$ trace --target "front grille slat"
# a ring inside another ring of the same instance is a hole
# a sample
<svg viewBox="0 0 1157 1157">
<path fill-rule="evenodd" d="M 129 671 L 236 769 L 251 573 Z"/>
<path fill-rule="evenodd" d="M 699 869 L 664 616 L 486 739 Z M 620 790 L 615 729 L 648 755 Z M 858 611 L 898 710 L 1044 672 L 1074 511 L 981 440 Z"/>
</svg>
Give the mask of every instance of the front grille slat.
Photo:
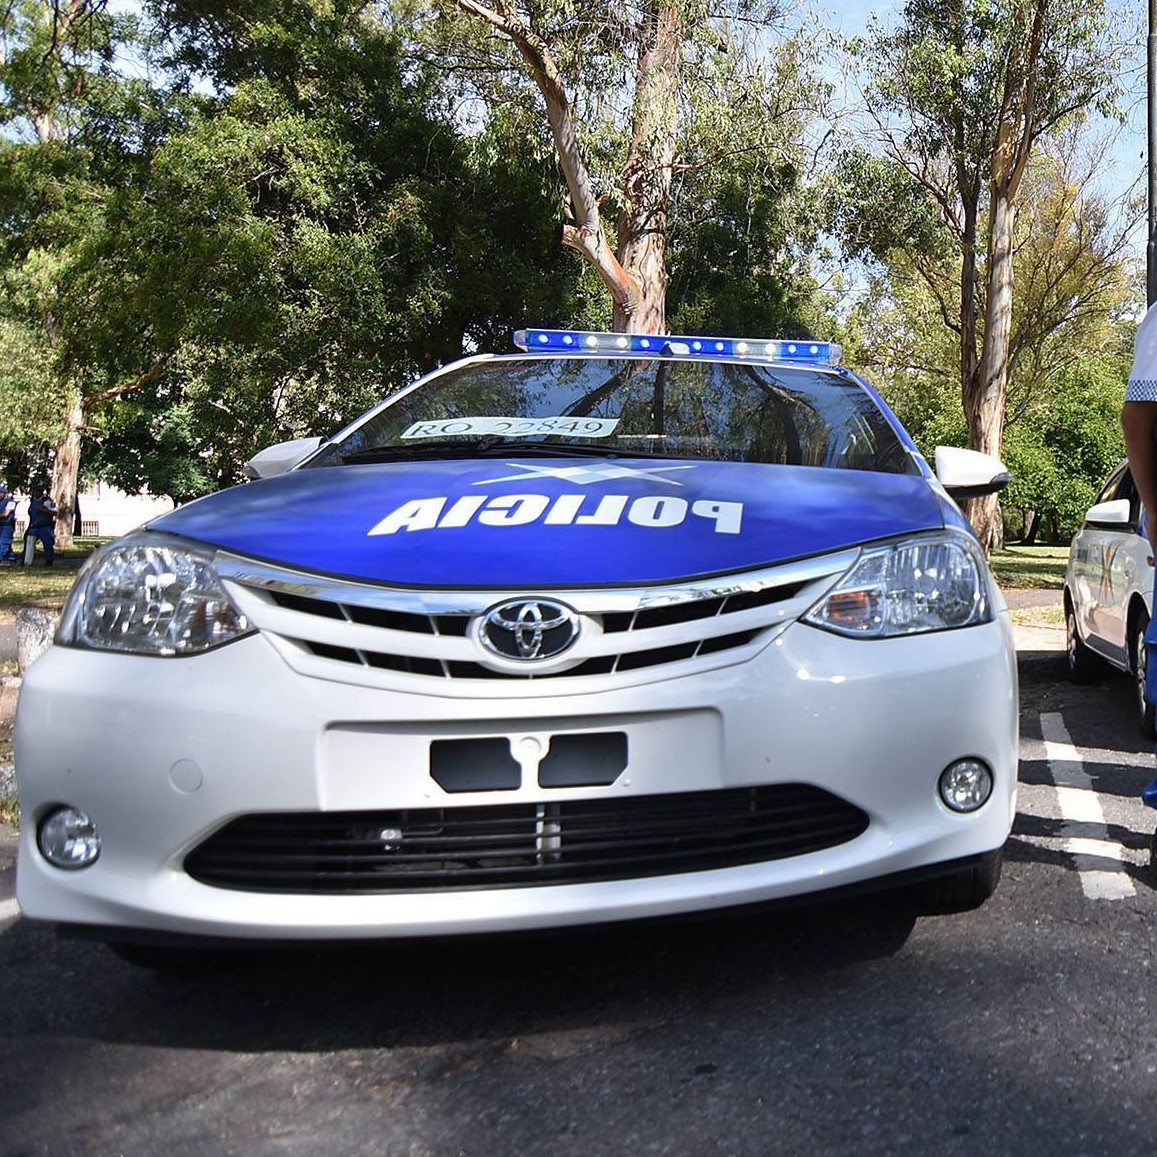
<svg viewBox="0 0 1157 1157">
<path fill-rule="evenodd" d="M 358 682 L 375 687 L 401 679 L 476 684 L 462 689 L 464 695 L 494 694 L 482 685 L 496 681 L 520 684 L 533 696 L 532 683 L 607 678 L 629 686 L 648 678 L 650 669 L 682 665 L 690 671 L 741 659 L 799 616 L 853 563 L 859 552 L 850 550 L 739 573 L 639 587 L 512 591 L 461 590 L 415 590 L 303 573 L 222 554 L 216 565 L 249 621 L 272 641 L 295 669 L 312 677 Z M 500 601 L 519 597 L 557 601 L 571 608 L 584 626 L 567 661 L 518 664 L 504 661 L 488 651 L 482 639 L 484 617 Z"/>
<path fill-rule="evenodd" d="M 225 826 L 188 855 L 184 868 L 194 879 L 214 887 L 272 893 L 389 893 L 590 882 L 684 873 L 766 862 L 836 846 L 859 836 L 869 826 L 866 813 L 846 801 L 810 785 L 792 784 L 673 795 L 458 808 L 241 817 Z"/>
<path fill-rule="evenodd" d="M 299 640 L 300 645 L 311 654 L 343 663 L 438 678 L 520 680 L 571 678 L 643 669 L 691 659 L 699 655 L 713 654 L 747 645 L 759 636 L 760 631 L 754 630 L 726 636 L 720 636 L 694 643 L 686 643 L 658 649 L 629 652 L 617 656 L 601 656 L 588 660 L 577 667 L 550 673 L 518 673 L 492 670 L 474 662 L 454 660 L 444 662 L 429 658 L 360 651 L 328 644 Z"/>
</svg>

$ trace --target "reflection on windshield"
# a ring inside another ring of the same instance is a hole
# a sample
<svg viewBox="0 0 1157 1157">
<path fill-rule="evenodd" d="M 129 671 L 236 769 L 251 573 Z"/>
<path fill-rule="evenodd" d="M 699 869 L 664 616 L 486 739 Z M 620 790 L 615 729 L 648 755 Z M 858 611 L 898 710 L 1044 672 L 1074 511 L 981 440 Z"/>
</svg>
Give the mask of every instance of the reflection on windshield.
<svg viewBox="0 0 1157 1157">
<path fill-rule="evenodd" d="M 556 453 L 568 445 L 598 447 L 602 453 L 829 467 L 913 474 L 916 470 L 907 449 L 871 397 L 860 385 L 828 369 L 701 361 L 570 358 L 504 358 L 462 366 L 389 403 L 331 443 L 309 466 L 329 466 L 354 458 L 370 460 L 378 450 L 391 459 L 405 458 L 407 446 L 420 452 L 422 430 L 442 440 L 462 434 L 462 456 L 469 456 L 482 431 L 512 454 L 547 442 Z"/>
</svg>

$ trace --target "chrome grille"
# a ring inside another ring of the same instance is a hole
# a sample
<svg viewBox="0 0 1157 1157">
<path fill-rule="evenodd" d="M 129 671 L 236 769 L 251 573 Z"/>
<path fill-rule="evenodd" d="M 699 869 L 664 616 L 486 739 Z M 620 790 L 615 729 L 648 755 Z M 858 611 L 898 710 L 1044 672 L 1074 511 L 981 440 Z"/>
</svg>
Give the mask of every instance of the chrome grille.
<svg viewBox="0 0 1157 1157">
<path fill-rule="evenodd" d="M 338 580 L 292 572 L 222 554 L 216 565 L 247 618 L 277 647 L 292 666 L 308 675 L 370 683 L 391 677 L 489 682 L 500 680 L 530 682 L 605 676 L 628 679 L 640 672 L 681 663 L 716 666 L 743 658 L 808 609 L 854 561 L 856 550 L 745 574 L 660 587 L 574 591 L 417 591 Z M 562 660 L 513 668 L 489 656 L 474 637 L 476 626 L 489 607 L 512 595 L 548 596 L 572 607 L 585 626 L 580 639 Z"/>
</svg>

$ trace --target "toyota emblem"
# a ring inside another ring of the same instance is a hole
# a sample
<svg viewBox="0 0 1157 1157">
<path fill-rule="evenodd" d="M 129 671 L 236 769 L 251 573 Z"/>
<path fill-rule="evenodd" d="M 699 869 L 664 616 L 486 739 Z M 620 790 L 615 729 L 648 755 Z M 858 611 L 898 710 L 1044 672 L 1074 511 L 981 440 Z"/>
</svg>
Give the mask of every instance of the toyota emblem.
<svg viewBox="0 0 1157 1157">
<path fill-rule="evenodd" d="M 576 612 L 561 603 L 543 599 L 514 599 L 499 604 L 486 611 L 480 626 L 479 637 L 484 647 L 502 658 L 523 661 L 547 660 L 559 656 L 573 645 L 579 634 L 579 622 Z"/>
</svg>

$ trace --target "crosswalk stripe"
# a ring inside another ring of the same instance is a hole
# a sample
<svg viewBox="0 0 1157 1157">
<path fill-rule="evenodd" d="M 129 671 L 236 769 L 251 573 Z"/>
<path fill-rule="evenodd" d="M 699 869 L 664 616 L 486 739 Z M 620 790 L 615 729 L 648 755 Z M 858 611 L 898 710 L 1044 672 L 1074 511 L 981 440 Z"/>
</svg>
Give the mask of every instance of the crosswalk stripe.
<svg viewBox="0 0 1157 1157">
<path fill-rule="evenodd" d="M 1126 898 L 1136 894 L 1132 880 L 1123 869 L 1107 869 L 1103 866 L 1106 859 L 1124 864 L 1125 852 L 1120 844 L 1110 839 L 1099 797 L 1091 776 L 1085 771 L 1080 753 L 1073 745 L 1060 713 L 1046 713 L 1039 718 L 1050 774 L 1055 784 L 1062 817 L 1067 823 L 1080 824 L 1085 835 L 1065 839 L 1065 851 L 1074 857 L 1084 893 L 1087 898 L 1113 900 Z"/>
</svg>

